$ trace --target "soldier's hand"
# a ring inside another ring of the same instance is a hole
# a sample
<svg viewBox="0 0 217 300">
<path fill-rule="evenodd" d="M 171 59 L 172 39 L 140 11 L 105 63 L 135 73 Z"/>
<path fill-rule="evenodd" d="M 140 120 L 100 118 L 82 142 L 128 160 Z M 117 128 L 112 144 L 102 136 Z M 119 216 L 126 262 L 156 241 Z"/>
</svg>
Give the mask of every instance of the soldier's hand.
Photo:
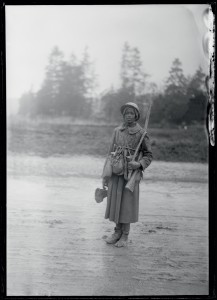
<svg viewBox="0 0 217 300">
<path fill-rule="evenodd" d="M 141 165 L 140 163 L 135 161 L 132 161 L 128 163 L 128 169 L 130 170 L 134 170 L 138 169 Z"/>
<path fill-rule="evenodd" d="M 102 180 L 102 184 L 103 188 L 108 187 L 108 180 L 105 176 Z"/>
</svg>

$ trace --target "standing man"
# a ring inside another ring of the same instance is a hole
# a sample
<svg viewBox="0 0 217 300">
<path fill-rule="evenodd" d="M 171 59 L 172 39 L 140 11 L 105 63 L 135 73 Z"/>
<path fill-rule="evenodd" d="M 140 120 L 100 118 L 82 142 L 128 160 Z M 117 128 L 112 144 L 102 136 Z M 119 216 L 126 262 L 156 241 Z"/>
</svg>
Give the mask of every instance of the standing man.
<svg viewBox="0 0 217 300">
<path fill-rule="evenodd" d="M 103 181 L 103 188 L 108 187 L 107 204 L 105 215 L 105 218 L 115 223 L 114 233 L 105 240 L 109 244 L 113 244 L 117 247 L 123 247 L 127 245 L 128 236 L 130 231 L 130 224 L 138 221 L 139 207 L 139 185 L 144 171 L 150 164 L 152 160 L 152 155 L 149 137 L 146 133 L 141 144 L 139 153 L 135 161 L 126 162 L 134 153 L 145 130 L 137 123 L 140 117 L 140 112 L 138 106 L 132 102 L 128 102 L 120 108 L 123 118 L 123 124 L 115 129 L 113 133 L 112 139 L 102 175 Z M 132 192 L 125 187 L 127 183 L 127 174 L 129 171 L 138 170 L 138 172 L 135 183 L 134 191 Z M 119 165 L 119 169 L 112 167 L 113 173 L 108 177 L 106 173 L 106 164 L 110 162 L 110 156 L 111 152 L 117 157 L 116 162 L 118 161 Z M 122 160 L 122 168 L 120 168 L 121 164 Z"/>
</svg>

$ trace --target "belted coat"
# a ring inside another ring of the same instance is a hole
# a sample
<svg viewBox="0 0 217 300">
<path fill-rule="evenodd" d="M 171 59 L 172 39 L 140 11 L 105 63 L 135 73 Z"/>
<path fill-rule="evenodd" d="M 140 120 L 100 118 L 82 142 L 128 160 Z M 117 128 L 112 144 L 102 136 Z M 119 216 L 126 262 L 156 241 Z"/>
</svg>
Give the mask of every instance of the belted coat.
<svg viewBox="0 0 217 300">
<path fill-rule="evenodd" d="M 139 175 L 137 178 L 133 192 L 125 188 L 127 182 L 124 177 L 124 175 L 120 175 L 112 174 L 108 181 L 108 186 L 107 203 L 105 215 L 105 218 L 116 223 L 134 223 L 138 221 L 139 209 L 139 184 L 142 177 L 144 171 L 150 164 L 153 158 L 151 148 L 149 137 L 148 137 L 147 132 L 144 138 L 140 147 L 140 152 L 142 152 L 142 157 L 139 161 L 141 164 Z M 115 146 L 128 147 L 133 154 L 139 142 L 144 130 L 137 122 L 134 127 L 126 127 L 124 124 L 118 127 L 116 127 L 113 133 L 108 155 L 107 158 L 108 159 L 110 153 L 114 150 Z M 103 173 L 101 177 L 105 177 Z"/>
</svg>

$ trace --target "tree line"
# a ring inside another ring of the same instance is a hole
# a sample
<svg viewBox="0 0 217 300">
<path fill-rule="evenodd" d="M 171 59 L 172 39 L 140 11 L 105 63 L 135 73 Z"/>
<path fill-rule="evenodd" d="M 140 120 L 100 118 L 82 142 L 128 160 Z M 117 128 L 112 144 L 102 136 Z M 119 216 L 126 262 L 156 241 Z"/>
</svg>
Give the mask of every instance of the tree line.
<svg viewBox="0 0 217 300">
<path fill-rule="evenodd" d="M 120 75 L 121 83 L 120 88 L 116 89 L 112 87 L 100 96 L 96 96 L 95 90 L 97 83 L 95 72 L 87 48 L 85 48 L 80 60 L 72 54 L 69 61 L 65 61 L 63 53 L 55 46 L 49 57 L 48 64 L 45 70 L 45 78 L 40 89 L 35 93 L 30 91 L 22 95 L 20 101 L 19 114 L 33 117 L 40 116 L 68 116 L 85 119 L 93 118 L 110 122 L 118 122 L 120 119 L 120 106 L 125 103 L 131 101 L 136 102 L 142 111 L 144 106 L 152 102 L 152 110 L 150 119 L 150 123 L 155 124 L 167 125 L 172 124 L 182 124 L 203 123 L 206 116 L 207 97 L 205 87 L 205 75 L 200 66 L 192 76 L 185 76 L 183 70 L 181 61 L 176 57 L 172 63 L 168 76 L 165 80 L 163 89 L 160 92 L 156 84 L 148 81 L 149 75 L 144 70 L 139 48 L 130 46 L 126 41 L 123 47 L 120 68 Z M 97 113 L 94 103 L 98 100 L 99 105 Z"/>
<path fill-rule="evenodd" d="M 96 84 L 94 71 L 89 56 L 87 47 L 84 51 L 81 60 L 78 60 L 76 56 L 72 54 L 69 61 L 66 61 L 62 52 L 56 45 L 49 56 L 48 64 L 45 70 L 45 77 L 41 87 L 37 93 L 30 91 L 24 94 L 20 99 L 19 113 L 22 115 L 28 115 L 32 117 L 39 116 L 70 116 L 75 117 L 80 116 L 84 118 L 89 117 L 89 113 L 92 108 L 92 102 L 95 84 Z"/>
</svg>

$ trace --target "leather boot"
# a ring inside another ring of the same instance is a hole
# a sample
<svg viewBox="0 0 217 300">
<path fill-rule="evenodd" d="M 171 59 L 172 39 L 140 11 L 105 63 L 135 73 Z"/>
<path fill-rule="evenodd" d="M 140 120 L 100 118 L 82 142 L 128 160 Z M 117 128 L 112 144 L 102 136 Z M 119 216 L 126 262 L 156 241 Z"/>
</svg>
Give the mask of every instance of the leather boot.
<svg viewBox="0 0 217 300">
<path fill-rule="evenodd" d="M 114 229 L 114 233 L 108 237 L 105 241 L 106 241 L 106 243 L 110 244 L 114 244 L 120 239 L 122 234 L 121 225 L 119 222 Z"/>
<path fill-rule="evenodd" d="M 116 247 L 123 247 L 127 246 L 129 232 L 130 230 L 130 223 L 123 223 L 122 226 L 122 233 L 121 237 L 115 244 Z"/>
</svg>

